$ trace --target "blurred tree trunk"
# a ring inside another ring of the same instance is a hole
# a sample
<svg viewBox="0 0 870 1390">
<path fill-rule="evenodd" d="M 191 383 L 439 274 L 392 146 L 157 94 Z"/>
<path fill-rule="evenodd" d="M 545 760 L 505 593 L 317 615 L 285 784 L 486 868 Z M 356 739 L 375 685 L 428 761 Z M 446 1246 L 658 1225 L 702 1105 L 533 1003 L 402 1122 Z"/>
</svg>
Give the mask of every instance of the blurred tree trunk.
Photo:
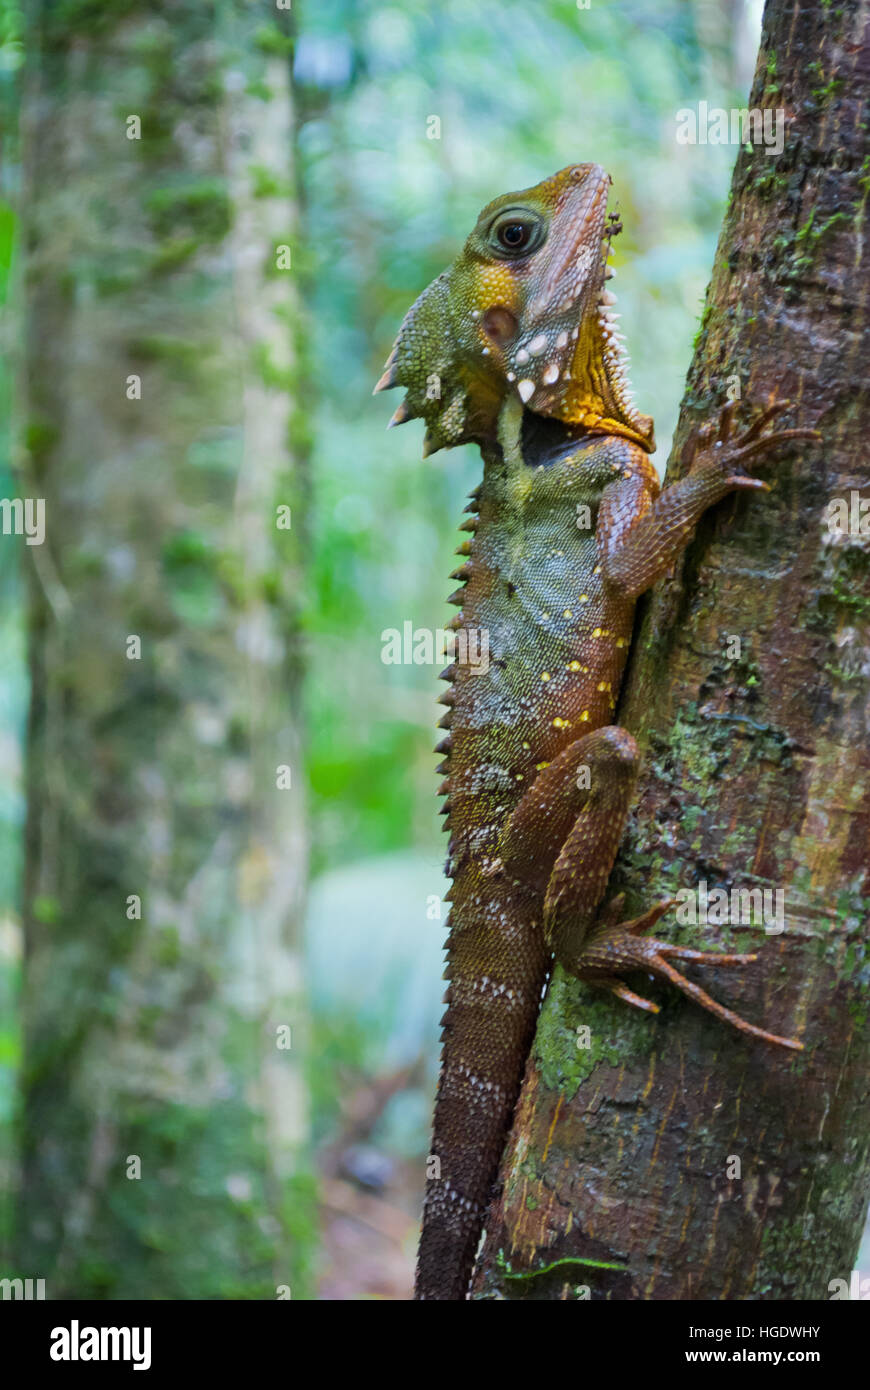
<svg viewBox="0 0 870 1390">
<path fill-rule="evenodd" d="M 281 12 L 188 0 L 142 7 L 39 3 L 29 4 L 29 61 L 23 108 L 28 423 L 20 492 L 46 500 L 46 543 L 31 548 L 31 697 L 26 854 L 23 1112 L 18 1258 L 21 1275 L 45 1277 L 48 1297 L 171 1298 L 275 1297 L 276 1285 L 304 1286 L 310 1199 L 300 1157 L 307 1127 L 300 1070 L 300 920 L 305 864 L 297 718 L 303 423 L 299 410 L 298 301 L 285 251 L 297 241 L 289 43 Z"/>
<path fill-rule="evenodd" d="M 851 1274 L 868 1193 L 868 1035 L 862 959 L 868 919 L 867 532 L 834 534 L 825 521 L 829 502 L 868 490 L 867 148 L 865 125 L 868 64 L 867 6 L 771 0 L 749 107 L 784 108 L 787 120 L 782 154 L 740 151 L 668 477 L 676 477 L 690 424 L 711 414 L 736 378 L 747 401 L 793 400 L 790 421 L 823 429 L 824 444 L 799 444 L 763 468 L 774 492 L 729 500 L 706 519 L 674 581 L 660 586 L 644 609 L 620 721 L 641 735 L 646 753 L 637 806 L 611 886 L 627 893 L 626 916 L 690 885 L 784 890 L 785 933 L 767 936 L 752 926 L 679 927 L 670 913 L 659 934 L 711 949 L 760 950 L 758 964 L 739 972 L 689 966 L 688 972 L 742 1015 L 778 1033 L 800 1035 L 808 1050 L 799 1056 L 746 1040 L 675 992 L 639 978 L 637 987 L 663 1004 L 655 1021 L 556 973 L 542 1016 L 476 1281 L 477 1297 L 661 1299 L 828 1299 Z"/>
</svg>

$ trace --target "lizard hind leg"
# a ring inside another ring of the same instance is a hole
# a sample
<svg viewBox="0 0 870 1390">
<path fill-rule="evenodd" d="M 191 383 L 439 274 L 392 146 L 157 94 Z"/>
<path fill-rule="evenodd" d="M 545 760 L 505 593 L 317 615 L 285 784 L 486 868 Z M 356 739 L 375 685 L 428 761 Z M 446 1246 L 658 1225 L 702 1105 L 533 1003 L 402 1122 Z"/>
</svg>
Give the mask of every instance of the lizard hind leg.
<svg viewBox="0 0 870 1390">
<path fill-rule="evenodd" d="M 636 776 L 638 754 L 635 742 L 625 731 L 615 726 L 599 730 L 565 751 L 530 789 L 525 807 L 522 802 L 506 835 L 505 850 L 514 845 L 513 861 L 518 864 L 517 842 L 529 841 L 535 824 L 539 851 L 564 831 L 566 816 L 576 814 L 554 862 L 547 884 L 544 908 L 544 928 L 556 956 L 565 969 L 582 980 L 605 984 L 626 1002 L 652 1012 L 655 1007 L 625 987 L 620 976 L 641 970 L 667 981 L 704 1008 L 743 1033 L 798 1052 L 803 1044 L 752 1025 L 708 995 L 700 986 L 685 978 L 671 962 L 675 960 L 735 968 L 755 961 L 756 955 L 700 951 L 644 935 L 677 900 L 663 899 L 639 917 L 625 922 L 614 922 L 614 902 L 600 924 L 595 919 L 617 852 Z M 584 760 L 592 769 L 589 791 L 579 796 L 565 784 Z M 538 859 L 538 872 L 547 859 L 546 852 Z"/>
<path fill-rule="evenodd" d="M 597 910 L 604 897 L 633 795 L 639 762 L 638 747 L 630 734 L 619 726 L 603 726 L 570 744 L 540 772 L 506 824 L 500 843 L 498 871 L 544 895 L 544 928 L 547 941 L 560 964 L 577 978 L 609 988 L 627 1003 L 654 1013 L 658 1007 L 629 990 L 620 977 L 627 973 L 642 971 L 668 981 L 697 1003 L 743 1033 L 792 1050 L 802 1050 L 802 1044 L 755 1027 L 710 997 L 702 988 L 684 977 L 671 963 L 672 959 L 727 967 L 748 964 L 757 958 L 752 954 L 728 954 L 695 950 L 644 935 L 677 900 L 666 898 L 632 921 L 616 921 L 622 901 L 615 899 L 598 922 Z"/>
</svg>

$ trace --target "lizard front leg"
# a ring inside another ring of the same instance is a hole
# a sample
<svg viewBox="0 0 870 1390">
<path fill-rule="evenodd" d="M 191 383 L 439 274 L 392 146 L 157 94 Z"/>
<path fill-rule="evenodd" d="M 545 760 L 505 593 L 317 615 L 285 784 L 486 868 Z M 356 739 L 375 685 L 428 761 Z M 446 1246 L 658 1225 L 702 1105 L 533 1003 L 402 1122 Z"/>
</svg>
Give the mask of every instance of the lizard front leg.
<svg viewBox="0 0 870 1390">
<path fill-rule="evenodd" d="M 769 490 L 766 483 L 743 472 L 746 462 L 795 439 L 820 439 L 818 431 L 802 428 L 766 432 L 768 425 L 789 405 L 788 401 L 772 404 L 737 438 L 731 436 L 735 404 L 725 405 L 714 423 L 705 425 L 691 434 L 683 455 L 691 461 L 688 474 L 652 499 L 646 475 L 629 473 L 610 484 L 603 494 L 596 534 L 605 582 L 620 599 L 636 599 L 664 575 L 686 546 L 698 521 L 707 509 L 735 490 Z"/>
<path fill-rule="evenodd" d="M 605 726 L 572 743 L 540 773 L 505 826 L 501 842 L 500 869 L 544 894 L 544 928 L 557 960 L 575 977 L 607 987 L 626 1002 L 655 1013 L 658 1006 L 632 992 L 619 977 L 624 973 L 642 970 L 669 981 L 712 1013 L 747 1034 L 787 1048 L 802 1050 L 802 1044 L 754 1026 L 712 999 L 703 989 L 683 977 L 670 961 L 678 959 L 731 967 L 755 961 L 755 954 L 725 954 L 694 950 L 642 935 L 674 902 L 667 899 L 632 921 L 592 926 L 612 869 L 636 783 L 639 755 L 635 739 L 619 726 Z"/>
</svg>

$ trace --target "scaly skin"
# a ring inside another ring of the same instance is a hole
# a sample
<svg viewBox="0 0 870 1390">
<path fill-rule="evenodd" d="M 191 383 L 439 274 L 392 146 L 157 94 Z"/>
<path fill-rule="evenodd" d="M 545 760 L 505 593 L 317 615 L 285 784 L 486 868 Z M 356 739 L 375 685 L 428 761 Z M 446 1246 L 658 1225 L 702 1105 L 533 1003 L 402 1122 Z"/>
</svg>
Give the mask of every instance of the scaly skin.
<svg viewBox="0 0 870 1390">
<path fill-rule="evenodd" d="M 660 902 L 635 922 L 595 925 L 639 771 L 636 741 L 612 722 L 631 636 L 634 602 L 673 564 L 705 509 L 736 489 L 765 486 L 741 471 L 747 459 L 810 431 L 765 432 L 781 406 L 771 407 L 739 440 L 731 441 L 731 408 L 698 436 L 688 475 L 662 493 L 650 457 L 653 421 L 637 412 L 628 394 L 621 351 L 609 320 L 606 261 L 614 225 L 606 216 L 608 176 L 595 164 L 565 169 L 531 190 L 497 199 L 485 209 L 456 263 L 419 298 L 404 323 L 378 388 L 405 385 L 408 393 L 391 424 L 422 415 L 427 425 L 424 453 L 472 439 L 482 447 L 484 477 L 465 528 L 474 535 L 461 549 L 458 631 L 489 633 L 489 668 L 484 674 L 459 660 L 448 669 L 444 742 L 452 899 L 442 1062 L 431 1147 L 441 1171 L 428 1182 L 415 1297 L 459 1300 L 466 1296 L 477 1246 L 553 958 L 581 979 L 594 981 L 640 1008 L 657 1008 L 628 989 L 620 975 L 639 969 L 666 979 L 744 1033 L 790 1049 L 802 1045 L 748 1024 L 680 975 L 670 961 L 677 958 L 731 966 L 755 959 L 687 950 L 641 935 L 671 904 Z"/>
</svg>

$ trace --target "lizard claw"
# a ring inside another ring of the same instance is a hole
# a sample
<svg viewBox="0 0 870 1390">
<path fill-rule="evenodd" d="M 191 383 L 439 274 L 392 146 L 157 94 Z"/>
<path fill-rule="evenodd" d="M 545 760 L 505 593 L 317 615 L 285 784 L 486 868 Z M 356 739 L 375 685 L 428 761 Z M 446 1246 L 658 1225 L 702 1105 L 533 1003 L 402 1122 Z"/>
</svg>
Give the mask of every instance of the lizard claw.
<svg viewBox="0 0 870 1390">
<path fill-rule="evenodd" d="M 776 402 L 763 409 L 753 423 L 732 439 L 732 427 L 736 410 L 736 402 L 728 402 L 720 411 L 717 419 L 702 426 L 691 436 L 688 443 L 690 471 L 713 471 L 721 475 L 730 488 L 741 490 L 770 490 L 768 484 L 744 473 L 742 469 L 748 460 L 770 451 L 791 440 L 818 440 L 822 437 L 819 431 L 807 427 L 763 432 L 791 404 L 788 400 Z"/>
<path fill-rule="evenodd" d="M 762 411 L 756 419 L 740 436 L 735 442 L 737 447 L 741 447 L 757 438 L 768 424 L 791 405 L 790 399 L 775 402 Z M 733 413 L 733 402 L 731 404 Z"/>
</svg>

